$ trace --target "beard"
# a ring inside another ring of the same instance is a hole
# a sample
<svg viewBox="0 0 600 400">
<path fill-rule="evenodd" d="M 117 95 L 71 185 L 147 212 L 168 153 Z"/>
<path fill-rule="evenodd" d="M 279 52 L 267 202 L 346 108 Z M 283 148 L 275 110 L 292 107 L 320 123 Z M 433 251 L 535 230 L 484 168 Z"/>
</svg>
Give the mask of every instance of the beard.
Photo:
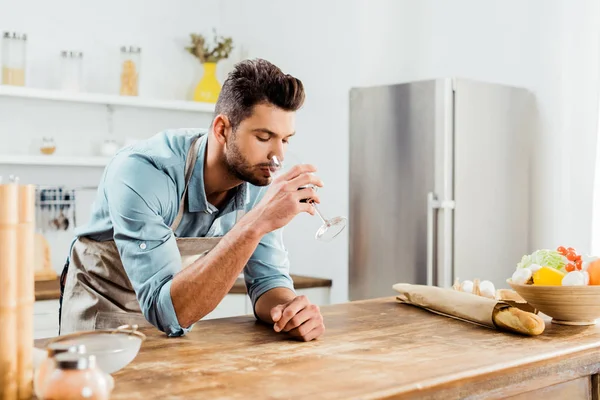
<svg viewBox="0 0 600 400">
<path fill-rule="evenodd" d="M 271 164 L 267 163 L 252 165 L 241 152 L 235 140 L 234 136 L 229 144 L 229 145 L 225 154 L 225 161 L 229 172 L 235 176 L 236 178 L 249 183 L 255 186 L 265 186 L 270 184 L 272 180 L 271 176 L 267 178 L 261 168 L 267 167 Z"/>
</svg>

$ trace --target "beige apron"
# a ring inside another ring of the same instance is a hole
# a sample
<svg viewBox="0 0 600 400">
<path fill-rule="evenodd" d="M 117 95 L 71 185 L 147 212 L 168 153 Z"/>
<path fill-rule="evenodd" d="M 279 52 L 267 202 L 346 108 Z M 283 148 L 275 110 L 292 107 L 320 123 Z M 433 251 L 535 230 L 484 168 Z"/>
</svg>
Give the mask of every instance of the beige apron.
<svg viewBox="0 0 600 400">
<path fill-rule="evenodd" d="M 122 264 L 118 250 L 114 241 L 95 241 L 81 236 L 73 244 L 69 260 L 65 266 L 63 273 L 64 292 L 61 299 L 60 322 L 60 335 L 78 331 L 100 329 L 113 329 L 125 324 L 137 324 L 141 326 L 151 326 L 142 313 L 133 288 Z M 182 260 L 182 268 L 189 266 L 197 259 L 205 255 L 219 243 L 221 237 L 210 237 L 206 238 L 175 238 Z M 185 170 L 185 187 L 177 215 L 170 229 L 175 232 L 181 221 L 184 213 L 187 190 L 198 155 L 200 135 L 194 139 L 187 156 Z M 244 210 L 237 211 L 236 222 L 243 216 Z"/>
</svg>

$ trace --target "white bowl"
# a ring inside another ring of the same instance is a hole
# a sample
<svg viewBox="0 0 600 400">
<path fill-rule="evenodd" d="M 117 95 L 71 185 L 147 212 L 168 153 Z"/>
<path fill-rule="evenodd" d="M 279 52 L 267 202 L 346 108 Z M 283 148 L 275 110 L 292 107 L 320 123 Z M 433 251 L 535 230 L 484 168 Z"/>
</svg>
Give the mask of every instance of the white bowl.
<svg viewBox="0 0 600 400">
<path fill-rule="evenodd" d="M 86 354 L 91 354 L 95 356 L 98 367 L 106 373 L 111 374 L 120 370 L 126 366 L 135 359 L 140 349 L 142 343 L 146 337 L 135 328 L 129 329 L 120 327 L 114 330 L 102 330 L 79 332 L 57 337 L 49 343 L 59 342 L 74 345 L 85 345 L 86 349 Z"/>
</svg>

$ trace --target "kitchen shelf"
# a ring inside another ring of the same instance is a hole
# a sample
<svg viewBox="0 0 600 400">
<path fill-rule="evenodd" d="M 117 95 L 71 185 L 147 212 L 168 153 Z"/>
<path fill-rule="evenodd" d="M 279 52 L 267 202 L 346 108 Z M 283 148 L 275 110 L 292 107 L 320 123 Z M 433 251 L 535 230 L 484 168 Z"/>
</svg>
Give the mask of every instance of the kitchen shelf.
<svg viewBox="0 0 600 400">
<path fill-rule="evenodd" d="M 95 93 L 72 93 L 53 90 L 29 88 L 4 85 L 0 85 L 0 97 L 10 97 L 32 99 L 93 104 L 156 109 L 193 112 L 208 113 L 214 113 L 215 104 L 186 101 L 168 100 L 158 100 L 149 98 L 128 96 L 123 96 Z"/>
<path fill-rule="evenodd" d="M 29 165 L 52 166 L 70 166 L 93 167 L 102 167 L 106 166 L 110 158 L 104 157 L 85 157 L 79 156 L 33 155 L 0 155 L 0 165 Z"/>
</svg>

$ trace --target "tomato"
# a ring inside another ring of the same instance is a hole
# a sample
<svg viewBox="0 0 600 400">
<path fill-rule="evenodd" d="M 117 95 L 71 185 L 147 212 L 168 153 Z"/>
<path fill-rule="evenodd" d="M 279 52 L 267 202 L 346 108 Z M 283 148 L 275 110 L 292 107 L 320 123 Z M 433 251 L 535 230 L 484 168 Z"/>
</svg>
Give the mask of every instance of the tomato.
<svg viewBox="0 0 600 400">
<path fill-rule="evenodd" d="M 572 264 L 567 264 L 565 268 L 565 269 L 567 272 L 571 272 L 575 270 L 575 266 Z"/>
<path fill-rule="evenodd" d="M 567 253 L 567 249 L 565 247 L 561 246 L 560 245 L 557 249 L 557 250 L 560 254 L 565 255 Z"/>
<path fill-rule="evenodd" d="M 575 261 L 577 256 L 573 251 L 568 251 L 566 255 L 566 258 L 570 261 Z"/>
</svg>

